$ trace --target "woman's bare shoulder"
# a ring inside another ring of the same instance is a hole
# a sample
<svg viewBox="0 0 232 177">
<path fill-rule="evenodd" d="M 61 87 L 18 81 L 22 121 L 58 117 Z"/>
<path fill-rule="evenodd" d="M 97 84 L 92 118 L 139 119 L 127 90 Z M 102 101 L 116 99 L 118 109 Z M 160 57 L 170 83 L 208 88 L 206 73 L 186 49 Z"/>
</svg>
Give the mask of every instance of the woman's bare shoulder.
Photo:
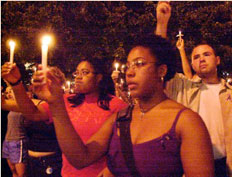
<svg viewBox="0 0 232 177">
<path fill-rule="evenodd" d="M 183 124 L 185 126 L 191 126 L 191 124 L 202 124 L 203 122 L 201 118 L 198 113 L 195 112 L 181 104 L 176 102 L 176 101 L 170 99 L 166 104 L 168 105 L 166 106 L 169 111 L 169 112 L 173 112 L 177 113 L 181 111 L 182 110 L 181 114 L 180 115 L 180 119 L 179 117 L 178 124 L 182 125 L 180 124 Z"/>
</svg>

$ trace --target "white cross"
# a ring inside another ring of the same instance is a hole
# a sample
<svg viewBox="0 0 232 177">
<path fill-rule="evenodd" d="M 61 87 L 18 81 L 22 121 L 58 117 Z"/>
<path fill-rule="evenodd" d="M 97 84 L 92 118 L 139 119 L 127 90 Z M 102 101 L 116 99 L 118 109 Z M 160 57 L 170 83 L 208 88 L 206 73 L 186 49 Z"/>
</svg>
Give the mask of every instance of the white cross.
<svg viewBox="0 0 232 177">
<path fill-rule="evenodd" d="M 181 32 L 180 30 L 179 33 L 176 37 L 179 37 L 179 39 L 183 38 L 181 37 L 184 36 Z"/>
</svg>

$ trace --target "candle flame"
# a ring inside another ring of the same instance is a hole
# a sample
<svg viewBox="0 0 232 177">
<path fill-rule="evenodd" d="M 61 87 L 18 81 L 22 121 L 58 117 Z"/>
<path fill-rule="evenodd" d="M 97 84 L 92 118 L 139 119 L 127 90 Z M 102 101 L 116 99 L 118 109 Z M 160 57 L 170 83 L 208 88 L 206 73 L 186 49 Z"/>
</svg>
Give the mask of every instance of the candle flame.
<svg viewBox="0 0 232 177">
<path fill-rule="evenodd" d="M 115 63 L 115 69 L 117 70 L 119 66 L 119 63 Z"/>
<path fill-rule="evenodd" d="M 10 42 L 9 40 L 9 44 L 11 48 L 14 48 L 15 46 L 15 42 L 11 40 Z"/>
<path fill-rule="evenodd" d="M 49 45 L 49 44 L 51 41 L 51 37 L 49 36 L 44 36 L 42 39 L 42 44 L 45 45 Z"/>
</svg>

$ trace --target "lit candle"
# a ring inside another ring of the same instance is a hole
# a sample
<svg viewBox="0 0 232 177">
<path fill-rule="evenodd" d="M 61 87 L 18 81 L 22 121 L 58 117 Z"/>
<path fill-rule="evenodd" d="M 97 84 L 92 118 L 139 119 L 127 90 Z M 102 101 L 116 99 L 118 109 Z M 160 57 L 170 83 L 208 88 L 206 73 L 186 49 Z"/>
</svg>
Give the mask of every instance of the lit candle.
<svg viewBox="0 0 232 177">
<path fill-rule="evenodd" d="M 124 82 L 124 81 L 121 77 L 120 81 L 123 86 Z"/>
<path fill-rule="evenodd" d="M 35 73 L 37 70 L 36 66 L 32 66 L 34 67 L 32 68 Z"/>
<path fill-rule="evenodd" d="M 70 91 L 70 81 L 68 81 L 66 82 L 67 86 L 68 92 Z"/>
<path fill-rule="evenodd" d="M 126 65 L 124 63 L 121 67 L 121 68 L 122 73 L 126 73 L 125 72 Z"/>
<path fill-rule="evenodd" d="M 179 37 L 179 40 L 183 39 L 182 38 L 182 36 L 184 36 L 180 30 L 179 33 L 176 37 Z"/>
<path fill-rule="evenodd" d="M 45 71 L 47 67 L 47 58 L 48 50 L 48 46 L 51 41 L 51 37 L 49 36 L 44 36 L 42 39 L 42 69 Z"/>
<path fill-rule="evenodd" d="M 119 65 L 120 64 L 116 62 L 115 65 L 115 71 L 118 71 Z"/>
<path fill-rule="evenodd" d="M 10 62 L 12 65 L 14 60 L 14 56 L 15 42 L 14 41 L 10 41 L 9 43 L 10 47 Z"/>
</svg>

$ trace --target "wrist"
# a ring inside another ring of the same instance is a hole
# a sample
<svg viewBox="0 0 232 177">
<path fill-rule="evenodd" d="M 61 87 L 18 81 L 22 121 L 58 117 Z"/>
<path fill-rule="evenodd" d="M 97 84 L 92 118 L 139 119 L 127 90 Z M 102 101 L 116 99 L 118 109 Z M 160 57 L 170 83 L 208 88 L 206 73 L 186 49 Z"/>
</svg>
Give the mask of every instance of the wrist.
<svg viewBox="0 0 232 177">
<path fill-rule="evenodd" d="M 165 24 L 157 24 L 156 29 L 155 31 L 154 31 L 156 35 L 159 35 L 164 38 L 167 38 L 167 25 Z"/>
<path fill-rule="evenodd" d="M 168 25 L 169 24 L 164 22 L 164 23 L 159 22 L 158 21 L 157 26 L 163 27 L 167 27 Z"/>
<path fill-rule="evenodd" d="M 56 95 L 56 97 L 49 101 L 48 102 L 49 104 L 55 106 L 59 106 L 62 102 L 63 104 L 64 99 L 63 94 L 61 95 Z"/>
<path fill-rule="evenodd" d="M 10 82 L 8 83 L 12 86 L 16 86 L 20 84 L 21 82 L 22 84 L 22 80 L 21 77 L 17 80 L 19 81 L 13 82 L 15 83 Z"/>
<path fill-rule="evenodd" d="M 180 53 L 184 53 L 185 52 L 184 48 L 181 48 L 179 49 Z"/>
</svg>

